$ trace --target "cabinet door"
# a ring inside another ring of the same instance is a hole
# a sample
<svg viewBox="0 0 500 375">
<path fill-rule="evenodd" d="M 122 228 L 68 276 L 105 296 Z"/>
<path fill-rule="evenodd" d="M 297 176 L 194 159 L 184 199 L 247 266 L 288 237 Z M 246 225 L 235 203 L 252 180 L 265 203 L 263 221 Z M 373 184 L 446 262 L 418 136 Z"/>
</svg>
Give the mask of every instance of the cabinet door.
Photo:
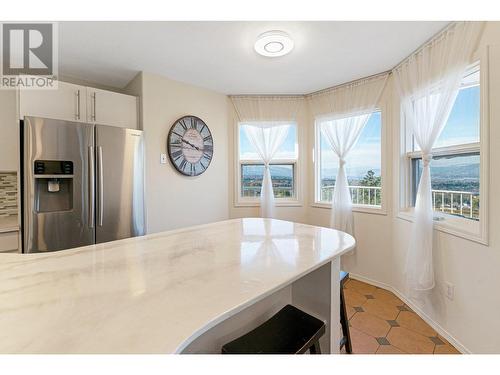
<svg viewBox="0 0 500 375">
<path fill-rule="evenodd" d="M 0 233 L 0 252 L 17 252 L 18 250 L 18 232 L 9 232 L 5 233 Z"/>
<path fill-rule="evenodd" d="M 88 122 L 103 125 L 107 125 L 133 129 L 138 129 L 138 113 L 137 109 L 138 105 L 137 97 L 94 88 L 87 88 L 87 103 Z"/>
<path fill-rule="evenodd" d="M 86 87 L 62 82 L 58 82 L 58 88 L 51 90 L 20 89 L 20 116 L 21 120 L 25 116 L 31 116 L 70 121 L 86 122 Z"/>
</svg>

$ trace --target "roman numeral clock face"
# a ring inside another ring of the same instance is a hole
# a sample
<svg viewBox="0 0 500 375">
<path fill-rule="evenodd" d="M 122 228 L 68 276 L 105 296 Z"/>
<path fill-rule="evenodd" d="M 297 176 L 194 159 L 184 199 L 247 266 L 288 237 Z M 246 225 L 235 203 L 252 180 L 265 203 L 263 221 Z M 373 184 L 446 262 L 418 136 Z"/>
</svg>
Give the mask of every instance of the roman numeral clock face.
<svg viewBox="0 0 500 375">
<path fill-rule="evenodd" d="M 203 173 L 207 169 L 211 162 L 213 155 L 213 141 L 211 133 L 207 125 L 200 118 L 193 116 L 185 116 L 176 121 L 171 128 L 167 140 L 167 148 L 170 159 L 175 168 L 181 173 L 188 176 L 197 176 Z"/>
</svg>

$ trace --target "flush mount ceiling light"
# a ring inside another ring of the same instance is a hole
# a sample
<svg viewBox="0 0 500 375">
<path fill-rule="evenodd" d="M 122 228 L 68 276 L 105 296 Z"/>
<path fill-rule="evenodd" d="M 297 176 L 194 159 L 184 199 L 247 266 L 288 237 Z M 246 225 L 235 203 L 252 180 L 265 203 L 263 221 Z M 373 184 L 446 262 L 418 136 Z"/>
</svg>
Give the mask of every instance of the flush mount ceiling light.
<svg viewBox="0 0 500 375">
<path fill-rule="evenodd" d="M 283 56 L 287 54 L 293 49 L 294 45 L 293 41 L 289 35 L 285 32 L 275 30 L 266 32 L 260 35 L 257 39 L 254 46 L 256 52 L 263 56 L 270 57 L 276 57 Z"/>
</svg>

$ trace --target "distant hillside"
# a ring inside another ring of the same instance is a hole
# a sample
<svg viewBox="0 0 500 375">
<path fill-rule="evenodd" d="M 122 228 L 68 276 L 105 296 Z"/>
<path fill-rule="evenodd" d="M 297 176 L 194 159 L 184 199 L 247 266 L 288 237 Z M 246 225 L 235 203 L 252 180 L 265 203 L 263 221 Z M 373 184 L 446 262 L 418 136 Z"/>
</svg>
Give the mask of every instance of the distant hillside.
<svg viewBox="0 0 500 375">
<path fill-rule="evenodd" d="M 466 178 L 479 179 L 480 166 L 478 162 L 473 164 L 465 164 L 449 166 L 433 166 L 431 163 L 431 177 L 434 178 Z"/>
<path fill-rule="evenodd" d="M 479 175 L 480 167 L 479 163 L 468 163 L 466 164 L 438 165 L 431 165 L 432 188 L 439 190 L 454 190 L 475 192 L 479 190 Z M 264 169 L 262 165 L 244 166 L 245 178 L 252 179 L 262 179 Z M 273 177 L 284 179 L 292 179 L 293 170 L 289 167 L 275 166 L 271 166 L 271 172 Z M 348 179 L 351 185 L 358 185 L 367 172 L 365 169 L 348 169 Z M 337 170 L 328 170 L 323 176 L 323 183 L 327 185 L 334 184 Z M 376 176 L 380 176 L 380 170 L 374 170 Z M 441 164 L 446 162 L 440 161 Z"/>
<path fill-rule="evenodd" d="M 354 179 L 360 179 L 364 177 L 367 173 L 369 169 L 365 168 L 347 168 L 347 176 L 349 180 Z M 335 179 L 337 174 L 337 169 L 323 169 L 323 178 L 330 179 Z M 380 176 L 381 172 L 380 169 L 372 169 L 374 172 L 376 176 Z"/>
<path fill-rule="evenodd" d="M 287 178 L 292 179 L 293 175 L 293 170 L 290 166 L 290 168 L 278 166 L 270 166 L 272 177 Z M 257 178 L 262 178 L 264 170 L 264 168 L 261 164 L 261 166 L 245 166 L 244 169 L 246 177 Z"/>
</svg>

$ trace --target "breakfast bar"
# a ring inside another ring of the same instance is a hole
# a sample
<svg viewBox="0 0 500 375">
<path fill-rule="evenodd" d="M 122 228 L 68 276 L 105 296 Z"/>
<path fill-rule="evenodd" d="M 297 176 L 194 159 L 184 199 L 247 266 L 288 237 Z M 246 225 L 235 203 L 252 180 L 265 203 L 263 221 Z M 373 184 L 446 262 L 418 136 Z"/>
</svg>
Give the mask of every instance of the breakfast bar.
<svg viewBox="0 0 500 375">
<path fill-rule="evenodd" d="M 224 221 L 56 252 L 29 254 L 0 254 L 0 353 L 220 353 L 222 345 L 259 325 L 287 304 L 291 304 L 324 321 L 327 329 L 320 342 L 324 353 L 338 353 L 339 331 L 339 284 L 340 256 L 354 248 L 355 240 L 350 235 L 336 230 L 274 219 L 245 218 Z"/>
</svg>

